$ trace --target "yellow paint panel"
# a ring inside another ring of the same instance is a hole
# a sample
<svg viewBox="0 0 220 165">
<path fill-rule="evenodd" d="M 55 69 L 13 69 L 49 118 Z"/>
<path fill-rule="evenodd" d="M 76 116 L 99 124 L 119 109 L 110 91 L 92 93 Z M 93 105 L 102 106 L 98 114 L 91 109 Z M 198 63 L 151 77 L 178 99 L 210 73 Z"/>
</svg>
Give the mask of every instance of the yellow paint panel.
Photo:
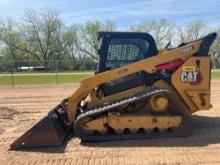
<svg viewBox="0 0 220 165">
<path fill-rule="evenodd" d="M 176 127 L 180 127 L 183 121 L 181 116 L 176 115 L 176 116 L 163 116 L 156 115 L 158 116 L 153 116 L 146 114 L 124 114 L 114 113 L 110 113 L 106 116 L 102 116 L 91 121 L 87 122 L 84 128 L 84 131 L 89 132 L 93 131 L 97 131 L 104 134 L 107 132 L 105 124 L 106 125 L 107 125 L 114 129 L 115 133 L 123 133 L 123 131 L 127 128 L 129 128 L 131 132 L 135 132 L 139 130 L 141 128 L 145 130 L 153 130 L 154 128 L 158 128 L 161 130 L 166 130 L 169 128 Z"/>
<path fill-rule="evenodd" d="M 166 129 L 172 127 L 179 127 L 182 123 L 182 117 L 180 116 L 153 116 L 145 114 L 134 115 L 126 114 L 118 115 L 112 114 L 108 116 L 108 125 L 112 128 L 116 130 L 123 130 L 127 128 L 128 128 L 131 130 L 135 129 L 137 130 L 141 128 L 148 129 L 152 129 L 156 127 L 160 129 Z"/>
<path fill-rule="evenodd" d="M 192 113 L 202 109 L 202 110 L 211 108 L 210 107 L 210 80 L 210 57 L 191 57 L 177 70 L 175 72 L 172 76 L 172 83 L 175 88 L 178 92 L 181 97 L 185 102 L 191 112 Z M 183 67 L 186 66 L 193 66 L 197 64 L 195 63 L 200 63 L 199 69 L 200 79 L 199 77 L 199 82 L 194 82 L 196 83 L 190 82 L 181 82 L 181 74 L 183 71 Z"/>
</svg>

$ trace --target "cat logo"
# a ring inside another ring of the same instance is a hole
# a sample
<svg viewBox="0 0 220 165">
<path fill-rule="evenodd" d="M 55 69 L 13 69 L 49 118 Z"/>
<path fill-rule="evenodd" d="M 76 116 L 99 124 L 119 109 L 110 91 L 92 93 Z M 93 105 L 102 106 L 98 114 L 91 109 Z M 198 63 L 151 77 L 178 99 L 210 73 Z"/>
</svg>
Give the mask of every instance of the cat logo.
<svg viewBox="0 0 220 165">
<path fill-rule="evenodd" d="M 183 72 L 181 74 L 181 82 L 186 83 L 194 83 L 198 82 L 199 74 L 199 68 L 197 68 L 194 66 L 183 66 Z"/>
<path fill-rule="evenodd" d="M 199 72 L 182 72 L 181 77 L 181 82 L 186 83 L 194 83 L 198 82 L 198 78 Z"/>
</svg>

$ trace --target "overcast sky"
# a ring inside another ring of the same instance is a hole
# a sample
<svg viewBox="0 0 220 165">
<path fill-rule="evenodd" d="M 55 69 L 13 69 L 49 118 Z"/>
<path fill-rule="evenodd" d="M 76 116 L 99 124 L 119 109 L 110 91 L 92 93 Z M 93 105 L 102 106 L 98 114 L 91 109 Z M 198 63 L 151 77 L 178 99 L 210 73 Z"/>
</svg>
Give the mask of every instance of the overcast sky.
<svg viewBox="0 0 220 165">
<path fill-rule="evenodd" d="M 17 19 L 20 19 L 23 13 L 26 8 L 35 8 L 33 9 L 48 7 L 55 8 L 60 10 L 62 14 L 61 16 L 66 24 L 81 23 L 86 21 L 111 19 L 121 28 L 126 27 L 132 24 L 140 22 L 144 20 L 165 18 L 179 25 L 182 25 L 192 20 L 197 19 L 204 19 L 209 25 L 213 27 L 220 26 L 220 0 L 64 0 L 8 0 L 0 0 L 0 17 L 4 18 L 7 17 L 13 17 Z"/>
</svg>

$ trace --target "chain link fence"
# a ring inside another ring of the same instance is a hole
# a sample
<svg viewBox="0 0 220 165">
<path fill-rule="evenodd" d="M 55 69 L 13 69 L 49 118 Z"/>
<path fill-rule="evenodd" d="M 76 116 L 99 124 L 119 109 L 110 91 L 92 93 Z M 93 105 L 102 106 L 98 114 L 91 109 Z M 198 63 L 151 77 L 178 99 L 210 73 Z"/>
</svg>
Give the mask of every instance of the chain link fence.
<svg viewBox="0 0 220 165">
<path fill-rule="evenodd" d="M 86 61 L 80 61 L 76 62 L 61 60 L 51 60 L 47 61 L 43 65 L 42 61 L 34 60 L 8 61 L 6 62 L 0 61 L 0 85 L 10 85 L 15 86 L 13 85 L 30 84 L 51 84 L 74 83 L 78 83 L 87 78 L 93 75 L 96 68 L 96 64 Z M 220 79 L 220 69 L 212 69 L 212 79 Z"/>
<path fill-rule="evenodd" d="M 56 60 L 51 60 L 42 62 L 37 60 L 32 60 L 20 61 L 18 60 L 16 61 L 0 62 L 0 85 L 9 85 L 32 84 L 46 84 L 73 83 L 78 83 L 87 78 L 93 74 L 95 69 L 95 65 L 93 64 L 89 64 L 81 62 L 75 63 L 71 63 L 70 61 Z"/>
</svg>

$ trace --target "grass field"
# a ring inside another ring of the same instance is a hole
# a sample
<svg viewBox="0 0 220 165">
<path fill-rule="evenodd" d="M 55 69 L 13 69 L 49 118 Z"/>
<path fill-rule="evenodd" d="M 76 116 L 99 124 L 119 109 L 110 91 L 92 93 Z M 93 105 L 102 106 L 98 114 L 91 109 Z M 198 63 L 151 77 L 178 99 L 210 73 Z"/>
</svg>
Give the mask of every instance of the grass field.
<svg viewBox="0 0 220 165">
<path fill-rule="evenodd" d="M 12 75 L 0 75 L 0 85 L 20 84 L 41 84 L 60 83 L 78 83 L 92 75 L 93 73 L 87 72 L 89 73 L 84 73 L 80 74 L 80 73 L 69 74 L 65 74 L 61 73 L 56 75 L 56 74 L 18 74 L 17 75 L 15 74 L 12 78 Z"/>
<path fill-rule="evenodd" d="M 220 70 L 214 70 L 216 71 L 212 71 L 211 76 L 212 79 L 220 79 Z"/>
<path fill-rule="evenodd" d="M 0 85 L 21 84 L 40 84 L 61 83 L 78 83 L 87 78 L 93 75 L 93 72 L 76 72 L 72 73 L 60 73 L 56 75 L 55 73 L 42 73 L 24 74 L 20 73 L 18 74 L 14 74 L 13 79 L 11 74 L 0 74 Z M 220 79 L 220 70 L 214 70 L 213 69 L 211 78 L 214 79 Z"/>
</svg>

